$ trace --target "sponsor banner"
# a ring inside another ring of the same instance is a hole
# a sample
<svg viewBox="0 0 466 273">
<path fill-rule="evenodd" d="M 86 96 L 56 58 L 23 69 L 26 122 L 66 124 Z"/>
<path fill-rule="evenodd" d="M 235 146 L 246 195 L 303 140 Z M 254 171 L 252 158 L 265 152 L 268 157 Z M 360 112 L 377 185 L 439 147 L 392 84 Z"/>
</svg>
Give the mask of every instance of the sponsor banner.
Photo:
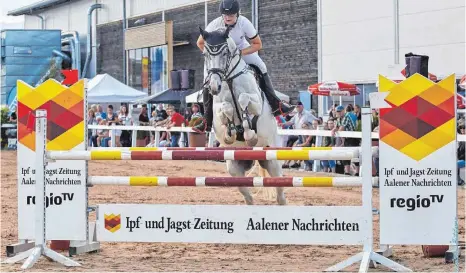
<svg viewBox="0 0 466 273">
<path fill-rule="evenodd" d="M 380 92 L 388 92 L 384 100 L 391 106 L 380 110 L 380 169 L 380 244 L 435 245 L 447 245 L 452 243 L 456 232 L 455 225 L 457 210 L 456 121 L 455 116 L 455 76 L 451 75 L 437 84 L 418 74 L 416 74 L 398 84 L 380 75 Z"/>
<path fill-rule="evenodd" d="M 260 244 L 294 244 L 349 245 L 362 245 L 365 239 L 371 224 L 364 219 L 364 212 L 362 207 L 346 207 L 270 206 L 214 205 L 166 205 L 144 204 L 106 204 L 98 206 L 97 231 L 97 240 L 111 242 L 177 242 Z"/>
<path fill-rule="evenodd" d="M 18 164 L 18 239 L 34 239 L 35 235 L 35 202 L 40 201 L 35 199 L 35 175 L 36 169 L 35 160 L 36 156 L 35 149 L 35 124 L 34 115 L 36 110 L 41 109 L 47 110 L 47 150 L 68 150 L 85 151 L 85 131 L 84 112 L 85 102 L 84 81 L 79 81 L 70 87 L 64 86 L 54 80 L 48 80 L 41 85 L 34 88 L 21 81 L 18 81 L 18 144 L 17 156 Z M 73 160 L 49 162 L 45 170 L 45 181 L 46 187 L 45 200 L 46 210 L 47 240 L 86 240 L 87 232 L 87 222 L 86 209 L 87 205 L 86 170 L 86 161 Z"/>
</svg>

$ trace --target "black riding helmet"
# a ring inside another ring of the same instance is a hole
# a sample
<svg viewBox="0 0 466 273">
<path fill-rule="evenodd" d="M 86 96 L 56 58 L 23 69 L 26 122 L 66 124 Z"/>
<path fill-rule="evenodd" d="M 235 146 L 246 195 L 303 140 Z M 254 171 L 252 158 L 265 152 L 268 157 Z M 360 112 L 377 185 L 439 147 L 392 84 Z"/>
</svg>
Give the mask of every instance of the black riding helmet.
<svg viewBox="0 0 466 273">
<path fill-rule="evenodd" d="M 221 14 L 228 14 L 226 15 L 238 14 L 240 10 L 240 6 L 238 0 L 221 0 L 219 9 Z"/>
</svg>

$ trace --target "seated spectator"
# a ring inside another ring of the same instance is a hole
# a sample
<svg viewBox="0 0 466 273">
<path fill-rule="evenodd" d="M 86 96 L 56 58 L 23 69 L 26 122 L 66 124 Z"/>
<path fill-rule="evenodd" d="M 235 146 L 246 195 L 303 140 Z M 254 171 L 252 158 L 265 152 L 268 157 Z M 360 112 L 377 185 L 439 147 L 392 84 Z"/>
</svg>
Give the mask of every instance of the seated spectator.
<svg viewBox="0 0 466 273">
<path fill-rule="evenodd" d="M 94 112 L 96 117 L 101 117 L 103 119 L 107 118 L 106 117 L 104 112 L 103 114 L 102 107 L 98 104 L 93 104 L 92 106 L 91 104 L 91 108 Z"/>
<path fill-rule="evenodd" d="M 298 146 L 302 144 L 302 136 L 290 136 L 287 143 L 287 147 L 300 147 Z M 282 166 L 282 168 L 299 168 L 301 165 L 301 161 L 299 160 L 286 160 Z M 291 162 L 295 161 L 293 162 L 296 162 L 290 166 Z"/>
<path fill-rule="evenodd" d="M 200 106 L 197 104 L 193 104 L 191 107 L 191 109 L 192 113 L 190 118 L 192 119 L 195 118 L 202 118 L 203 116 L 200 111 Z"/>
<path fill-rule="evenodd" d="M 156 117 L 157 115 L 157 121 L 161 121 L 166 119 L 168 118 L 168 114 L 167 114 L 166 110 L 163 109 L 163 104 L 158 104 L 156 112 L 157 113 Z"/>
<path fill-rule="evenodd" d="M 193 104 L 191 107 L 191 111 L 192 113 L 189 119 L 189 123 L 188 125 L 195 131 L 201 133 L 201 132 L 205 132 L 207 124 L 203 116 L 200 111 L 200 106 L 197 104 Z M 185 136 L 185 137 L 186 141 L 188 138 L 187 132 Z"/>
<path fill-rule="evenodd" d="M 149 125 L 152 126 L 156 127 L 157 119 L 157 113 L 154 109 L 154 111 L 152 111 L 151 116 L 149 120 Z M 151 147 L 155 145 L 155 134 L 159 132 L 152 131 L 151 133 L 150 131 L 150 141 Z"/>
<path fill-rule="evenodd" d="M 91 142 L 93 147 L 99 147 L 100 145 L 99 141 L 98 140 L 98 134 L 104 130 L 101 129 L 93 129 L 91 135 Z M 101 116 L 97 116 L 94 120 L 92 124 L 95 125 L 100 125 L 101 121 L 102 121 L 102 117 Z M 92 111 L 91 109 L 90 111 Z"/>
<path fill-rule="evenodd" d="M 316 136 L 310 135 L 304 135 L 302 136 L 305 140 L 303 143 L 295 145 L 298 147 L 315 147 L 316 141 Z M 312 121 L 312 125 L 308 122 L 303 123 L 301 127 L 302 129 L 307 130 L 317 130 L 318 123 L 318 119 Z M 306 171 L 311 171 L 313 166 L 314 160 L 304 160 L 305 168 Z"/>
<path fill-rule="evenodd" d="M 109 130 L 102 129 L 98 129 L 97 132 L 97 143 L 99 146 L 100 147 L 109 147 L 108 142 L 110 139 L 109 134 Z M 105 119 L 101 119 L 103 120 L 100 120 L 99 125 L 104 125 L 102 126 L 108 125 L 106 120 Z"/>
</svg>

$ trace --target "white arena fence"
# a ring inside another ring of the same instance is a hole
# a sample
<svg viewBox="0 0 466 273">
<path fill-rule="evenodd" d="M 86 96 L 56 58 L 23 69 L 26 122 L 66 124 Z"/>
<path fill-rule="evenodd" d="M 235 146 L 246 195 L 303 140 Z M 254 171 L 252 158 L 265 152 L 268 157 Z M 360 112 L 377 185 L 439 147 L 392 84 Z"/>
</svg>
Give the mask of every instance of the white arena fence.
<svg viewBox="0 0 466 273">
<path fill-rule="evenodd" d="M 136 147 L 136 137 L 137 131 L 163 132 L 168 131 L 172 132 L 176 132 L 195 133 L 190 127 L 173 127 L 169 129 L 163 127 L 143 126 L 133 125 L 135 126 L 128 126 L 114 125 L 110 126 L 102 125 L 88 125 L 88 129 L 97 129 L 110 130 L 110 137 L 113 135 L 115 130 L 123 130 L 132 131 L 132 147 Z M 331 132 L 327 130 L 314 130 L 292 129 L 284 129 L 278 128 L 278 134 L 283 137 L 290 136 L 298 136 L 303 135 L 310 136 L 308 135 L 323 137 L 328 136 L 332 136 Z M 347 132 L 344 131 L 335 133 L 337 137 L 358 138 L 362 138 L 362 132 Z M 466 142 L 466 135 L 457 134 L 457 141 Z M 379 139 L 379 132 L 371 132 L 371 138 L 375 140 Z M 214 141 L 213 134 L 210 134 L 208 147 L 212 147 Z M 115 147 L 115 138 L 111 138 L 111 147 Z M 156 143 L 158 143 L 158 134 L 156 134 Z M 184 134 L 180 135 L 183 139 Z M 181 139 L 180 142 L 184 142 Z"/>
</svg>

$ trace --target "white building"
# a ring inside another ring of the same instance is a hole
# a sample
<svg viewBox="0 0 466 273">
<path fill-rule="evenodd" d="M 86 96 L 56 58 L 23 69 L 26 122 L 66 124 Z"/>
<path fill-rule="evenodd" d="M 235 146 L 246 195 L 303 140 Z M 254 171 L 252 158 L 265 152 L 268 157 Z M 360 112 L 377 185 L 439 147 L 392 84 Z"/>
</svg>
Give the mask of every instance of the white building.
<svg viewBox="0 0 466 273">
<path fill-rule="evenodd" d="M 376 84 L 379 73 L 389 76 L 403 78 L 399 72 L 405 67 L 405 54 L 411 52 L 417 54 L 429 56 L 429 72 L 441 78 L 455 73 L 458 79 L 465 74 L 465 0 L 352 0 L 348 1 L 338 0 L 319 0 L 321 4 L 321 44 L 320 59 L 322 60 L 320 72 L 320 81 L 327 81 L 335 80 L 358 84 L 365 95 L 355 102 L 361 105 L 363 101 L 368 99 L 367 93 L 377 91 Z M 324 103 L 328 105 L 328 100 L 323 98 L 319 104 L 320 114 L 329 107 L 320 107 Z M 396 24 L 397 16 L 399 29 L 397 34 Z M 395 36 L 399 37 L 397 46 Z M 395 64 L 398 56 L 399 65 Z"/>
</svg>

